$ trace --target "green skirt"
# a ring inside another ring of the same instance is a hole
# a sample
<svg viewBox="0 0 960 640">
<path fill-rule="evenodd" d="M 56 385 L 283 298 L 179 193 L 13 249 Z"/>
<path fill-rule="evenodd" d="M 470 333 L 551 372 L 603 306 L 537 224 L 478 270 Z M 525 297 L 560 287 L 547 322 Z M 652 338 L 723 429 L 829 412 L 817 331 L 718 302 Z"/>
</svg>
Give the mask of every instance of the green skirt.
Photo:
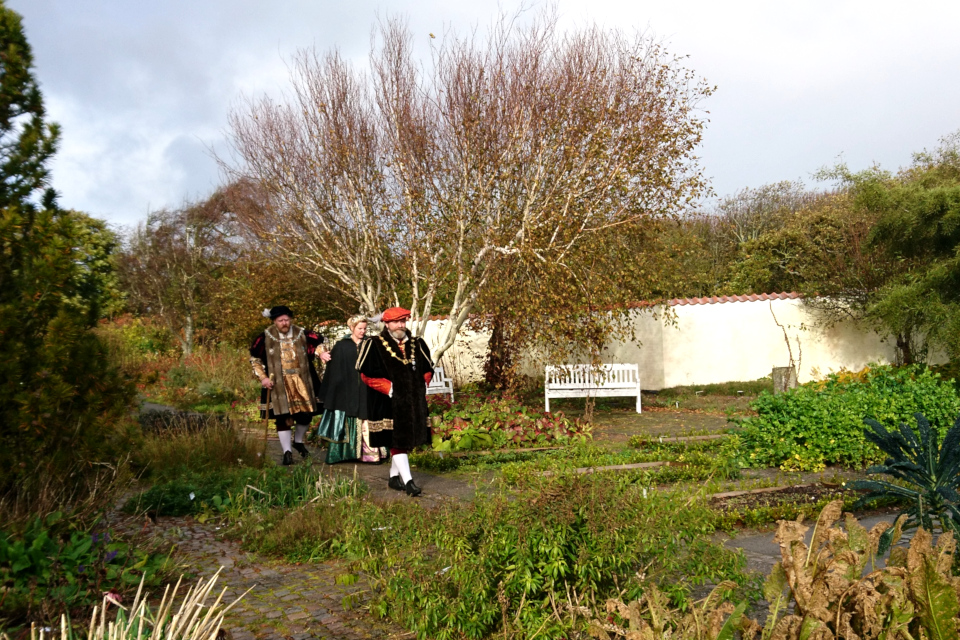
<svg viewBox="0 0 960 640">
<path fill-rule="evenodd" d="M 369 433 L 366 427 L 368 421 L 358 421 L 356 417 L 347 416 L 342 410 L 325 411 L 318 427 L 318 437 L 330 441 L 326 461 L 327 465 L 347 461 L 354 461 L 378 463 L 388 458 L 386 448 L 374 448 L 369 446 Z"/>
</svg>

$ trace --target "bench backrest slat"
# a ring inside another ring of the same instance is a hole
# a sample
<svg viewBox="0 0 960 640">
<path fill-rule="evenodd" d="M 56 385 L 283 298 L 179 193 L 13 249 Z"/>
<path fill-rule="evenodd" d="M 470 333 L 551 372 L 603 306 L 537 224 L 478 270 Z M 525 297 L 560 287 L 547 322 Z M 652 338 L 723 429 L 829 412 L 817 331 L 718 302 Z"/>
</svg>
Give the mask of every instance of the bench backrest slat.
<svg viewBox="0 0 960 640">
<path fill-rule="evenodd" d="M 562 365 L 546 367 L 546 385 L 551 388 L 575 388 L 611 386 L 615 387 L 636 385 L 639 378 L 639 367 L 635 364 L 605 364 L 598 367 L 587 365 Z"/>
<path fill-rule="evenodd" d="M 434 372 L 430 382 L 428 388 L 441 388 L 448 385 L 448 380 L 445 376 L 443 367 L 439 366 L 434 368 Z"/>
<path fill-rule="evenodd" d="M 545 411 L 550 412 L 550 397 L 589 397 L 593 395 L 608 396 L 636 396 L 636 412 L 641 413 L 641 394 L 638 364 L 605 364 L 597 366 L 582 365 L 548 365 L 545 370 Z"/>
</svg>

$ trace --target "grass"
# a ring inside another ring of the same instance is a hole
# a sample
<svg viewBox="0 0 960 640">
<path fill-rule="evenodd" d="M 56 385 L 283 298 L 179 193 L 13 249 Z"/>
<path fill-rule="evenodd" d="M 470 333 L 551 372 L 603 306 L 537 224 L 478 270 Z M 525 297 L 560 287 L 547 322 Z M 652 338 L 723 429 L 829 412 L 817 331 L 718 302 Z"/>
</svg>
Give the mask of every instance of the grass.
<svg viewBox="0 0 960 640">
<path fill-rule="evenodd" d="M 370 577 L 377 594 L 371 609 L 429 637 L 479 638 L 502 633 L 511 637 L 532 637 L 542 627 L 544 637 L 560 637 L 569 631 L 554 613 L 549 601 L 574 593 L 598 600 L 625 591 L 638 594 L 648 580 L 663 585 L 680 604 L 693 587 L 730 578 L 745 588 L 750 587 L 742 556 L 711 542 L 713 516 L 701 501 L 677 492 L 648 492 L 622 477 L 567 477 L 527 478 L 510 490 L 500 490 L 467 503 L 449 503 L 438 509 L 424 510 L 415 500 L 380 504 L 361 495 L 287 510 L 260 511 L 232 529 L 249 550 L 281 556 L 292 563 L 343 558 Z"/>
<path fill-rule="evenodd" d="M 361 481 L 332 474 L 325 478 L 309 465 L 297 465 L 291 468 L 270 464 L 261 469 L 246 466 L 224 467 L 214 470 L 203 469 L 182 473 L 178 476 L 157 482 L 146 491 L 130 498 L 123 509 L 131 513 L 146 512 L 156 516 L 176 516 L 203 514 L 205 520 L 218 514 L 235 514 L 262 509 L 297 508 L 311 501 L 362 495 L 367 489 Z"/>
<path fill-rule="evenodd" d="M 681 386 L 660 390 L 656 395 L 667 398 L 686 397 L 698 394 L 702 396 L 726 396 L 730 397 L 741 396 L 757 396 L 763 391 L 773 392 L 772 381 L 769 376 L 752 381 L 738 381 L 700 385 L 686 386 Z"/>
<path fill-rule="evenodd" d="M 247 436 L 240 428 L 239 424 L 229 419 L 209 417 L 199 422 L 188 417 L 172 414 L 171 420 L 145 435 L 133 461 L 134 468 L 140 472 L 144 478 L 156 481 L 169 480 L 203 471 L 209 473 L 224 469 L 243 467 L 258 469 L 263 466 L 263 445 L 261 440 Z"/>
<path fill-rule="evenodd" d="M 726 445 L 718 441 L 704 441 L 683 445 L 651 443 L 641 448 L 614 449 L 592 442 L 578 443 L 565 447 L 549 450 L 513 453 L 509 452 L 458 457 L 442 456 L 432 452 L 414 453 L 411 457 L 411 464 L 420 469 L 431 472 L 444 473 L 454 472 L 468 478 L 473 475 L 500 471 L 500 478 L 508 483 L 514 483 L 518 475 L 549 471 L 554 473 L 571 471 L 576 468 L 609 466 L 657 461 L 680 462 L 689 465 L 688 473 L 699 477 L 705 468 L 723 478 L 732 478 L 738 474 L 738 467 L 722 468 L 719 462 L 725 455 L 717 455 Z M 680 473 L 675 468 L 673 474 Z"/>
</svg>

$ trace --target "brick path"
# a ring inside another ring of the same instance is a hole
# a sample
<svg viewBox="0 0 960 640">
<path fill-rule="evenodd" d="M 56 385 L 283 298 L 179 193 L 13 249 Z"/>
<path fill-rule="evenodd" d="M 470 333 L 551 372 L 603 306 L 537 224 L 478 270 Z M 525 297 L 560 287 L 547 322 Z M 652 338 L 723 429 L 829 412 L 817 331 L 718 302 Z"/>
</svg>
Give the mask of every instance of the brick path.
<svg viewBox="0 0 960 640">
<path fill-rule="evenodd" d="M 413 636 L 388 621 L 379 619 L 368 612 L 365 605 L 369 598 L 366 584 L 362 577 L 350 586 L 336 584 L 336 576 L 348 573 L 345 563 L 333 561 L 303 565 L 292 565 L 257 557 L 242 551 L 237 543 L 218 539 L 218 526 L 210 523 L 201 524 L 190 517 L 178 518 L 160 518 L 157 523 L 147 525 L 145 532 L 158 536 L 177 547 L 179 559 L 187 564 L 187 571 L 207 578 L 223 567 L 216 591 L 228 586 L 224 601 L 230 603 L 253 585 L 253 590 L 228 613 L 225 626 L 234 640 L 323 639 L 412 638 Z M 142 530 L 143 521 L 113 521 L 112 526 L 120 530 Z"/>
<path fill-rule="evenodd" d="M 225 626 L 233 640 L 326 639 L 357 640 L 371 638 L 399 639 L 416 637 L 386 620 L 381 620 L 368 612 L 366 605 L 369 600 L 368 586 L 362 576 L 351 585 L 337 585 L 336 578 L 349 572 L 344 562 L 332 561 L 302 565 L 291 565 L 245 553 L 236 542 L 219 539 L 219 527 L 214 523 L 199 523 L 191 517 L 176 518 L 162 517 L 155 523 L 122 516 L 118 510 L 108 514 L 109 525 L 120 532 L 158 536 L 177 547 L 179 559 L 188 565 L 184 571 L 207 578 L 223 567 L 217 586 L 217 594 L 226 585 L 225 603 L 231 602 L 250 588 L 255 587 L 227 615 Z M 328 467 L 322 463 L 323 453 L 311 446 L 312 458 L 307 462 L 323 473 L 356 474 L 369 483 L 372 497 L 382 500 L 410 499 L 405 495 L 386 489 L 388 466 L 342 464 Z M 460 482 L 418 472 L 417 476 L 427 495 L 418 501 L 427 509 L 451 500 L 470 499 L 474 490 Z M 274 433 L 270 435 L 269 454 L 279 463 L 281 450 Z M 173 410 L 161 405 L 147 405 L 152 410 Z"/>
</svg>

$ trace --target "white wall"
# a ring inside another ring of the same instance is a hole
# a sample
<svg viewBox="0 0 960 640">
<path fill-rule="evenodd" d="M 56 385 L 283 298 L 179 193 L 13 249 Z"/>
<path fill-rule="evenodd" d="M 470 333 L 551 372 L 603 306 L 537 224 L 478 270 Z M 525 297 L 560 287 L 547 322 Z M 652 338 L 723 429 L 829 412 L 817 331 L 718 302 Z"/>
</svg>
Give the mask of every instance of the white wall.
<svg viewBox="0 0 960 640">
<path fill-rule="evenodd" d="M 640 363 L 642 388 L 652 390 L 680 386 L 752 380 L 770 375 L 772 367 L 789 365 L 788 338 L 794 359 L 799 366 L 799 382 L 805 382 L 842 369 L 857 370 L 872 362 L 889 363 L 895 360 L 895 346 L 876 333 L 848 320 L 824 329 L 816 311 L 809 308 L 799 298 L 780 295 L 751 296 L 757 300 L 704 302 L 708 299 L 671 301 L 666 314 L 649 310 L 632 310 L 637 324 L 637 342 L 609 344 L 604 358 L 605 362 Z M 489 336 L 486 332 L 461 331 L 455 347 L 444 356 L 445 371 L 459 384 L 480 379 Z M 443 321 L 430 321 L 425 336 L 429 345 L 434 345 Z"/>
<path fill-rule="evenodd" d="M 453 346 L 442 357 L 441 361 L 437 365 L 443 367 L 445 376 L 453 379 L 455 385 L 460 386 L 468 382 L 483 380 L 483 367 L 486 357 L 490 335 L 488 331 L 479 332 L 461 328 Z M 429 320 L 423 337 L 432 351 L 439 343 L 441 330 L 448 320 Z"/>
<path fill-rule="evenodd" d="M 798 369 L 799 382 L 804 382 L 841 369 L 857 370 L 871 362 L 891 362 L 895 356 L 894 348 L 874 332 L 860 328 L 848 321 L 828 329 L 821 328 L 818 316 L 798 299 L 777 299 L 706 304 L 675 305 L 676 323 L 663 329 L 664 387 L 670 387 L 756 379 L 769 375 L 773 367 L 790 365 L 790 350 Z"/>
</svg>

